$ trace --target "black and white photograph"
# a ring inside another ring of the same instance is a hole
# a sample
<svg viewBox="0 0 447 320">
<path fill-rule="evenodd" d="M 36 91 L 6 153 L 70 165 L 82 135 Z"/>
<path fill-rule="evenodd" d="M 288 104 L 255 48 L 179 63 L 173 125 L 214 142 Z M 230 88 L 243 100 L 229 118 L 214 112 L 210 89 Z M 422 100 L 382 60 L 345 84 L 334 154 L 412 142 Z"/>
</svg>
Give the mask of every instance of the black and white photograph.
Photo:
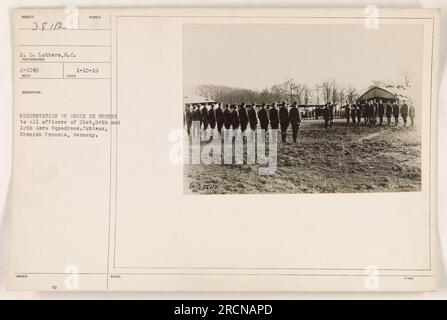
<svg viewBox="0 0 447 320">
<path fill-rule="evenodd" d="M 423 50 L 423 26 L 415 24 L 340 24 L 261 23 L 257 24 L 192 24 L 183 26 L 183 83 L 184 97 L 183 112 L 185 135 L 184 194 L 285 194 L 318 193 L 416 192 L 421 190 L 421 116 L 431 111 L 421 109 Z"/>
</svg>

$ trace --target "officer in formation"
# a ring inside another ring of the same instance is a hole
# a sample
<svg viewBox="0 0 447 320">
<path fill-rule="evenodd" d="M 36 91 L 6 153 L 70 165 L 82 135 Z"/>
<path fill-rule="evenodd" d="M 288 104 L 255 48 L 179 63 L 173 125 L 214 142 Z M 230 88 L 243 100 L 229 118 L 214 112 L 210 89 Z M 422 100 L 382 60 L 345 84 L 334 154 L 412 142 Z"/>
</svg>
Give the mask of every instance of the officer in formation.
<svg viewBox="0 0 447 320">
<path fill-rule="evenodd" d="M 238 113 L 236 109 L 237 106 L 235 105 L 231 105 L 230 110 L 231 108 L 231 125 L 233 129 L 234 130 L 238 129 L 240 125 L 240 121 Z"/>
<path fill-rule="evenodd" d="M 379 125 L 382 126 L 383 124 L 383 118 L 385 111 L 385 106 L 382 101 L 383 100 L 379 100 L 378 106 L 377 113 L 379 117 Z"/>
<path fill-rule="evenodd" d="M 326 104 L 324 108 L 323 107 L 323 111 L 324 127 L 327 129 L 329 126 L 330 114 L 329 108 L 329 104 Z"/>
<path fill-rule="evenodd" d="M 396 127 L 397 126 L 399 122 L 399 117 L 400 109 L 399 105 L 396 100 L 393 105 L 392 111 L 393 109 L 393 114 L 395 122 Z"/>
<path fill-rule="evenodd" d="M 286 143 L 286 133 L 289 126 L 291 126 L 293 141 L 296 142 L 298 138 L 298 132 L 301 121 L 301 115 L 296 101 L 290 107 L 284 102 L 279 103 L 279 110 L 276 102 L 268 106 L 264 103 L 257 105 L 254 103 L 247 105 L 244 103 L 238 104 L 223 104 L 214 103 L 206 103 L 186 104 L 184 110 L 184 121 L 188 134 L 199 135 L 201 130 L 206 131 L 209 127 L 212 131 L 217 128 L 218 132 L 222 133 L 223 126 L 226 130 L 240 128 L 242 132 L 245 132 L 249 125 L 251 130 L 256 130 L 259 123 L 261 129 L 267 131 L 269 127 L 273 129 L 281 129 L 281 140 Z M 401 107 L 396 100 L 393 102 L 378 100 L 358 101 L 351 104 L 345 102 L 345 117 L 348 125 L 359 126 L 363 117 L 363 124 L 370 126 L 376 126 L 378 116 L 379 120 L 379 125 L 383 125 L 384 116 L 386 117 L 388 125 L 391 125 L 393 116 L 396 127 L 399 123 L 399 116 L 402 116 L 404 126 L 406 126 L 409 118 L 411 122 L 411 126 L 414 126 L 415 113 L 415 108 L 413 104 L 409 106 L 404 102 Z M 333 127 L 335 105 L 330 102 L 325 105 L 323 110 L 324 128 Z"/>
<path fill-rule="evenodd" d="M 387 120 L 387 125 L 391 125 L 391 120 L 393 108 L 390 102 L 386 102 L 385 107 L 385 112 Z"/>
<path fill-rule="evenodd" d="M 264 103 L 262 103 L 260 107 L 260 109 L 258 113 L 259 122 L 262 130 L 267 131 L 268 129 L 269 122 L 268 113 L 266 109 L 266 104 Z"/>
<path fill-rule="evenodd" d="M 350 113 L 352 122 L 352 126 L 356 126 L 357 110 L 357 106 L 354 102 L 351 106 L 348 106 L 348 111 L 350 107 Z"/>
<path fill-rule="evenodd" d="M 287 108 L 285 102 L 282 102 L 279 111 L 279 117 L 281 129 L 281 136 L 282 142 L 286 142 L 286 132 L 289 125 L 290 124 L 289 113 Z"/>
<path fill-rule="evenodd" d="M 335 105 L 330 102 L 328 102 L 323 109 L 323 113 L 324 125 L 327 130 L 328 127 L 332 128 L 333 127 L 334 113 Z"/>
<path fill-rule="evenodd" d="M 348 127 L 350 124 L 351 116 L 351 112 L 350 107 L 347 101 L 345 101 L 345 103 L 343 107 L 345 110 L 345 116 Z M 355 123 L 355 120 L 354 121 Z"/>
<path fill-rule="evenodd" d="M 278 104 L 276 102 L 268 106 L 264 103 L 257 105 L 255 103 L 249 104 L 242 103 L 238 105 L 236 104 L 207 103 L 197 104 L 189 104 L 185 105 L 185 122 L 188 134 L 191 134 L 191 129 L 194 134 L 199 134 L 201 129 L 205 131 L 209 128 L 213 130 L 217 128 L 218 132 L 222 134 L 222 128 L 225 128 L 227 133 L 229 129 L 241 129 L 242 133 L 249 127 L 254 131 L 258 128 L 258 123 L 261 129 L 267 131 L 269 127 L 276 130 L 281 129 L 281 137 L 283 142 L 286 142 L 286 133 L 289 126 L 291 125 L 293 141 L 296 142 L 298 138 L 298 133 L 301 122 L 301 115 L 296 101 L 289 107 L 285 101 Z"/>
<path fill-rule="evenodd" d="M 345 115 L 348 126 L 351 121 L 352 126 L 359 126 L 361 123 L 361 118 L 363 117 L 365 125 L 374 126 L 377 124 L 377 116 L 379 119 L 379 125 L 383 126 L 384 116 L 387 118 L 387 125 L 391 125 L 392 117 L 394 117 L 394 123 L 397 127 L 399 123 L 399 117 L 402 116 L 405 127 L 409 116 L 411 121 L 411 126 L 414 126 L 415 108 L 412 103 L 409 107 L 405 102 L 400 106 L 396 100 L 392 104 L 388 101 L 384 102 L 381 100 L 370 100 L 366 102 L 355 102 L 351 104 L 346 103 L 345 107 Z M 323 116 L 325 120 L 325 127 L 327 128 L 330 124 L 330 112 L 327 104 L 323 110 Z"/>
<path fill-rule="evenodd" d="M 241 130 L 244 133 L 247 128 L 248 120 L 248 116 L 246 108 L 244 103 L 242 103 L 239 107 L 238 111 L 239 119 Z"/>
<path fill-rule="evenodd" d="M 279 118 L 278 113 L 277 104 L 275 101 L 271 107 L 269 111 L 269 119 L 271 128 L 277 130 L 279 127 Z"/>
<path fill-rule="evenodd" d="M 202 104 L 201 115 L 201 120 L 203 127 L 204 130 L 207 130 L 208 126 L 208 115 L 207 104 L 205 103 Z"/>
<path fill-rule="evenodd" d="M 369 126 L 375 126 L 377 121 L 377 103 L 374 101 L 370 100 L 367 104 L 367 106 L 368 122 Z"/>
<path fill-rule="evenodd" d="M 220 103 L 218 103 L 218 107 L 215 110 L 215 117 L 217 125 L 217 128 L 220 135 L 221 133 L 221 131 L 224 124 L 224 112 L 222 109 L 222 104 Z"/>
<path fill-rule="evenodd" d="M 298 131 L 301 124 L 301 115 L 297 105 L 297 102 L 295 101 L 290 109 L 289 113 L 291 128 L 292 126 L 292 134 L 293 142 L 296 143 L 297 141 L 298 135 Z"/>
<path fill-rule="evenodd" d="M 256 113 L 256 106 L 254 103 L 251 105 L 249 105 L 247 113 L 248 113 L 249 124 L 251 129 L 251 130 L 255 131 L 257 129 L 258 119 Z"/>
<path fill-rule="evenodd" d="M 401 114 L 404 124 L 405 127 L 407 124 L 408 113 L 409 111 L 408 106 L 405 102 L 404 100 L 402 107 L 401 105 L 401 111 L 400 109 Z"/>
<path fill-rule="evenodd" d="M 186 126 L 188 135 L 192 134 L 191 133 L 191 129 L 193 118 L 192 120 L 193 112 L 193 106 L 189 104 L 185 104 L 184 115 L 184 123 Z"/>
<path fill-rule="evenodd" d="M 231 112 L 229 104 L 226 104 L 224 108 L 223 115 L 224 126 L 226 130 L 229 130 L 231 127 L 232 123 L 232 119 Z"/>
</svg>

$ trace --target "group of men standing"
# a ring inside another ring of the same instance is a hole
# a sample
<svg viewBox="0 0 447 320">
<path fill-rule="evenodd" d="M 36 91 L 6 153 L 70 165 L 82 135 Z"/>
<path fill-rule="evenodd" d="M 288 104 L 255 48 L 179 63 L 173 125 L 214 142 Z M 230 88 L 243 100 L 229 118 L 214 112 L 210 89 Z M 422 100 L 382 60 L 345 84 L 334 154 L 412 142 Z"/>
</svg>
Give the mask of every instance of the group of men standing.
<svg viewBox="0 0 447 320">
<path fill-rule="evenodd" d="M 213 130 L 217 128 L 220 135 L 222 132 L 222 128 L 237 130 L 244 132 L 249 128 L 254 131 L 258 128 L 258 123 L 262 130 L 267 131 L 270 125 L 270 129 L 281 129 L 281 137 L 283 142 L 286 142 L 286 131 L 291 125 L 293 142 L 297 142 L 298 136 L 298 132 L 301 122 L 301 115 L 296 101 L 289 108 L 286 102 L 278 103 L 274 103 L 270 105 L 263 103 L 259 105 L 254 103 L 250 104 L 240 103 L 242 104 L 225 104 L 212 102 L 210 103 L 204 103 L 186 104 L 185 109 L 185 120 L 188 134 L 191 134 L 191 129 L 193 129 L 193 135 L 199 129 L 206 131 L 209 128 Z M 198 123 L 199 127 L 193 128 L 193 123 Z"/>
<path fill-rule="evenodd" d="M 286 143 L 286 133 L 290 125 L 292 132 L 293 143 L 298 141 L 298 133 L 301 122 L 301 114 L 296 101 L 291 106 L 284 102 L 266 105 L 266 103 L 258 104 L 253 103 L 249 104 L 244 103 L 238 104 L 225 104 L 213 102 L 201 103 L 186 104 L 184 118 L 188 134 L 191 134 L 191 129 L 195 135 L 200 134 L 200 131 L 204 131 L 217 129 L 220 135 L 223 129 L 228 130 L 240 130 L 244 132 L 249 128 L 254 131 L 258 129 L 258 125 L 266 132 L 269 128 L 279 130 L 281 130 L 281 140 Z M 364 101 L 359 101 L 352 103 L 346 102 L 344 106 L 347 125 L 358 126 L 362 124 L 369 126 L 383 125 L 386 117 L 386 124 L 391 125 L 394 116 L 394 124 L 398 126 L 400 115 L 402 118 L 405 127 L 409 116 L 412 126 L 414 126 L 415 113 L 415 109 L 413 105 L 409 107 L 404 100 L 402 105 L 399 105 L 397 101 L 391 102 L 378 99 Z M 325 128 L 333 127 L 335 104 L 328 102 L 323 109 L 323 116 Z"/>
<path fill-rule="evenodd" d="M 350 104 L 346 102 L 344 107 L 346 120 L 348 125 L 357 126 L 361 124 L 363 117 L 363 124 L 370 126 L 375 126 L 378 120 L 378 125 L 383 125 L 384 121 L 384 117 L 386 117 L 387 125 L 391 125 L 393 116 L 394 122 L 396 126 L 399 124 L 399 117 L 401 116 L 403 120 L 404 126 L 406 126 L 408 117 L 410 118 L 411 126 L 414 126 L 415 112 L 415 107 L 411 103 L 410 108 L 404 100 L 402 106 L 396 101 L 392 102 L 379 100 L 373 100 L 363 101 Z"/>
</svg>

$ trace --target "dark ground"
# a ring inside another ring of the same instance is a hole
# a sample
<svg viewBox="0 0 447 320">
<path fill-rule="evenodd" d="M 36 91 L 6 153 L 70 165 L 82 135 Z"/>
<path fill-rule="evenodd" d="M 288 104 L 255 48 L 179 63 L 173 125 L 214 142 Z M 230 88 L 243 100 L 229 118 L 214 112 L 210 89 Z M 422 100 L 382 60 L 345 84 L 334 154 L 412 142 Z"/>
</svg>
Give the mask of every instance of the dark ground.
<svg viewBox="0 0 447 320">
<path fill-rule="evenodd" d="M 298 143 L 292 143 L 292 133 L 290 127 L 287 133 L 287 144 L 278 143 L 278 165 L 275 175 L 263 176 L 258 174 L 258 165 L 184 165 L 185 183 L 185 193 L 190 194 L 290 193 L 318 193 L 419 191 L 421 187 L 420 146 L 421 148 L 419 129 L 401 126 L 365 127 L 347 127 L 344 120 L 336 120 L 333 129 L 324 129 L 321 120 L 307 120 L 302 123 Z"/>
</svg>

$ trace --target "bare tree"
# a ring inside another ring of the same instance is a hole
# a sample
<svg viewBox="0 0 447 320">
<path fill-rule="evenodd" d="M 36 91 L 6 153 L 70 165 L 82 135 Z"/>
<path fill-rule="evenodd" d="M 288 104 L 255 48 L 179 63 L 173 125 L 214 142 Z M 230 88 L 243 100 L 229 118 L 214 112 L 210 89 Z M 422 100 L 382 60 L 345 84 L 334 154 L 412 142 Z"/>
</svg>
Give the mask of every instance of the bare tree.
<svg viewBox="0 0 447 320">
<path fill-rule="evenodd" d="M 338 101 L 340 102 L 340 106 L 342 106 L 344 101 L 346 100 L 346 96 L 345 93 L 346 89 L 344 88 L 340 88 L 338 94 Z"/>
<path fill-rule="evenodd" d="M 307 105 L 308 105 L 312 97 L 312 91 L 305 85 L 304 84 L 302 88 L 302 92 L 304 99 L 304 104 Z"/>
<path fill-rule="evenodd" d="M 279 101 L 283 100 L 287 93 L 285 90 L 284 86 L 280 84 L 276 84 L 271 87 L 271 94 L 274 101 Z"/>
<path fill-rule="evenodd" d="M 314 88 L 315 96 L 314 94 L 315 100 L 314 102 L 318 105 L 320 104 L 320 100 L 322 92 L 322 88 L 321 85 L 317 84 L 316 84 Z"/>
<path fill-rule="evenodd" d="M 304 91 L 306 87 L 304 84 L 297 83 L 296 86 L 296 100 L 298 105 L 301 105 L 302 103 L 302 98 Z"/>
<path fill-rule="evenodd" d="M 297 89 L 297 86 L 294 79 L 288 79 L 284 84 L 284 88 L 286 92 L 289 99 L 289 103 L 292 103 L 294 95 L 294 91 L 295 93 Z"/>
<path fill-rule="evenodd" d="M 347 98 L 349 102 L 350 103 L 352 104 L 356 99 L 358 96 L 358 94 L 355 88 L 351 86 L 349 86 L 347 90 Z"/>
<path fill-rule="evenodd" d="M 337 104 L 338 96 L 338 89 L 335 83 L 334 83 L 332 87 L 332 102 L 333 104 Z"/>
<path fill-rule="evenodd" d="M 333 81 L 325 80 L 327 81 L 323 81 L 320 85 L 321 91 L 322 89 L 323 96 L 325 103 L 328 103 L 330 101 L 331 97 L 332 90 L 334 85 L 334 81 Z"/>
</svg>

